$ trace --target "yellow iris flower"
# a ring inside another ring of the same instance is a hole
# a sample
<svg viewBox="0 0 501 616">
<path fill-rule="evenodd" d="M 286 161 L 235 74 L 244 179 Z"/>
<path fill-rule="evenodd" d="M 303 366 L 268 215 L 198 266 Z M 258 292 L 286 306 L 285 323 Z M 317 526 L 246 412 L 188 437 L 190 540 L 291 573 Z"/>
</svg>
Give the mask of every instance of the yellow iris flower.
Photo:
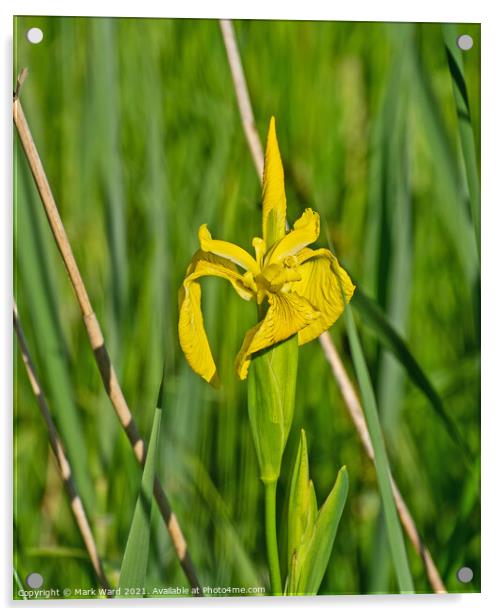
<svg viewBox="0 0 501 616">
<path fill-rule="evenodd" d="M 286 234 L 286 201 L 283 169 L 275 129 L 275 119 L 271 118 L 267 140 L 263 179 L 263 237 L 255 237 L 252 241 L 255 257 L 242 248 L 229 242 L 213 239 L 206 225 L 202 225 L 199 230 L 200 249 L 195 253 L 188 268 L 179 293 L 180 310 L 178 328 L 180 344 L 188 362 L 194 371 L 213 385 L 217 385 L 218 379 L 216 368 L 205 330 L 201 308 L 201 289 L 199 279 L 205 276 L 215 276 L 227 279 L 242 299 L 256 301 L 264 318 L 248 331 L 236 359 L 236 372 L 242 380 L 246 378 L 252 355 L 297 334 L 299 346 L 316 338 L 336 321 L 343 311 L 345 302 L 350 300 L 356 287 L 330 250 L 308 248 L 319 236 L 320 225 L 319 214 L 307 208 Z"/>
</svg>

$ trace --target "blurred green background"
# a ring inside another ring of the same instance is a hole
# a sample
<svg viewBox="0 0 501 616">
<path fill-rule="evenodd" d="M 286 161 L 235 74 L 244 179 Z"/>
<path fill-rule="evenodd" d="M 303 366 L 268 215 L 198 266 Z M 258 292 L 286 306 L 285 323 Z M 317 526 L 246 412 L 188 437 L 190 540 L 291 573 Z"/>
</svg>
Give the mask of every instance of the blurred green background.
<svg viewBox="0 0 501 616">
<path fill-rule="evenodd" d="M 254 306 L 241 301 L 224 281 L 208 279 L 203 288 L 204 319 L 224 387 L 216 392 L 189 369 L 177 342 L 177 291 L 197 243 L 198 225 L 207 222 L 214 236 L 248 247 L 260 230 L 260 187 L 243 133 L 218 21 L 196 20 L 19 17 L 15 18 L 14 71 L 30 68 L 22 93 L 23 105 L 77 259 L 129 403 L 144 435 L 149 434 L 165 361 L 166 380 L 158 472 L 188 540 L 190 551 L 203 585 L 267 586 L 263 523 L 263 498 L 246 410 L 246 386 L 234 375 L 233 362 L 246 330 L 255 322 Z M 449 591 L 477 591 L 480 586 L 479 452 L 480 404 L 479 267 L 472 225 L 451 79 L 440 24 L 413 24 L 241 21 L 235 27 L 259 132 L 263 141 L 270 116 L 275 114 L 286 177 L 289 220 L 293 221 L 306 205 L 322 215 L 320 245 L 330 243 L 358 285 L 380 305 L 432 381 L 473 455 L 469 465 L 429 403 L 360 317 L 358 322 L 377 397 L 394 474 Z M 109 578 L 116 583 L 139 487 L 140 470 L 103 389 L 72 292 L 22 152 L 15 142 L 15 294 L 23 326 L 54 417 L 66 444 Z M 282 511 L 301 426 L 308 432 L 312 477 L 323 502 L 342 463 L 349 467 L 350 491 L 321 594 L 396 591 L 396 584 L 386 541 L 374 469 L 363 449 L 318 342 L 301 348 L 296 411 L 279 486 L 278 513 Z M 49 448 L 46 430 L 16 350 L 14 564 L 22 581 L 32 571 L 41 572 L 47 587 L 94 587 L 94 578 Z M 183 585 L 184 578 L 156 507 L 147 586 Z M 462 54 L 478 157 L 479 153 L 480 26 L 461 25 L 457 32 L 472 34 L 475 47 Z M 342 317 L 331 332 L 352 379 L 352 365 Z M 407 542 L 416 590 L 431 592 L 419 558 Z M 474 570 L 474 580 L 465 586 L 456 580 L 456 570 L 465 564 Z M 31 46 L 24 35 L 34 25 L 44 30 L 43 43 Z"/>
</svg>

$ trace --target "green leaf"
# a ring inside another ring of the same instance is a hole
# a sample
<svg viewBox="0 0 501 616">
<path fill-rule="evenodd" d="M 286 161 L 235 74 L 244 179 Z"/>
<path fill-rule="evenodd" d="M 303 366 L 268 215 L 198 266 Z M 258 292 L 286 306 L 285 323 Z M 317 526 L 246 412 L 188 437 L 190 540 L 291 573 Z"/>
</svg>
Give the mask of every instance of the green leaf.
<svg viewBox="0 0 501 616">
<path fill-rule="evenodd" d="M 479 262 L 474 229 L 469 218 L 466 189 L 463 175 L 457 163 L 457 158 L 446 130 L 446 124 L 440 111 L 440 106 L 433 92 L 430 82 L 430 71 L 424 66 L 419 54 L 418 45 L 412 47 L 411 77 L 413 86 L 411 94 L 423 131 L 429 145 L 437 175 L 437 190 L 443 195 L 432 204 L 445 226 L 459 258 L 468 281 L 474 286 L 479 270 Z"/>
<path fill-rule="evenodd" d="M 442 422 L 450 436 L 460 448 L 462 452 L 469 456 L 469 450 L 456 425 L 447 413 L 441 398 L 423 370 L 408 348 L 405 342 L 389 322 L 380 307 L 357 286 L 357 290 L 350 303 L 359 313 L 363 319 L 363 323 L 372 329 L 382 344 L 393 353 L 405 369 L 410 379 L 423 393 L 428 399 L 437 415 Z"/>
<path fill-rule="evenodd" d="M 335 484 L 324 504 L 318 512 L 314 486 L 309 476 L 309 468 L 306 433 L 302 430 L 290 488 L 288 519 L 288 564 L 289 570 L 285 594 L 293 595 L 302 594 L 316 594 L 327 568 L 338 526 L 344 507 L 348 490 L 348 476 L 345 466 L 340 470 Z"/>
<path fill-rule="evenodd" d="M 40 366 L 40 376 L 67 452 L 78 488 L 85 507 L 89 510 L 93 508 L 95 495 L 89 472 L 88 454 L 85 446 L 83 418 L 75 401 L 75 373 L 77 362 L 72 360 L 63 324 L 65 315 L 60 306 L 56 273 L 59 267 L 57 249 L 53 246 L 49 228 L 38 195 L 19 142 L 16 138 L 15 147 L 16 224 L 14 228 L 18 269 L 15 282 L 16 292 L 21 318 L 26 314 L 26 336 L 34 341 L 33 347 L 35 364 Z"/>
<path fill-rule="evenodd" d="M 157 408 L 155 412 L 140 490 L 135 509 L 122 563 L 119 584 L 120 588 L 144 587 L 146 577 L 150 539 L 151 518 L 157 447 L 161 417 L 161 409 Z"/>
<path fill-rule="evenodd" d="M 279 477 L 282 457 L 290 430 L 293 415 L 297 372 L 298 350 L 297 335 L 255 355 L 251 362 L 248 379 L 248 405 L 249 417 L 258 459 L 261 479 L 266 482 L 276 481 Z"/>
<path fill-rule="evenodd" d="M 372 131 L 369 163 L 368 206 L 367 235 L 369 240 L 364 245 L 364 286 L 376 300 L 391 323 L 401 334 L 405 334 L 413 279 L 414 244 L 413 199 L 411 193 L 411 167 L 409 158 L 411 130 L 409 96 L 410 78 L 410 49 L 415 40 L 415 25 L 407 24 L 397 31 L 390 29 L 393 57 L 384 94 Z M 399 423 L 403 397 L 407 380 L 404 368 L 390 351 L 378 344 L 372 355 L 376 360 L 374 368 L 376 396 L 381 414 L 381 423 L 389 442 L 398 449 L 401 436 Z M 367 586 L 368 592 L 383 592 L 390 587 L 391 559 L 382 510 L 380 508 L 374 533 L 371 565 Z"/>
<path fill-rule="evenodd" d="M 24 588 L 21 580 L 16 568 L 14 566 L 13 570 L 14 586 L 14 593 L 15 595 L 21 593 L 22 598 L 25 600 L 29 599 L 28 598 L 24 593 Z M 15 590 L 17 586 L 17 594 Z"/>
<path fill-rule="evenodd" d="M 453 89 L 459 128 L 459 134 L 469 192 L 471 215 L 475 232 L 478 253 L 480 253 L 480 193 L 479 178 L 476 155 L 475 142 L 472 126 L 466 83 L 464 75 L 462 53 L 457 44 L 457 30 L 455 24 L 443 24 L 443 33 L 448 64 L 453 84 Z"/>
<path fill-rule="evenodd" d="M 369 433 L 374 451 L 374 459 L 377 477 L 383 508 L 394 567 L 399 587 L 401 593 L 415 592 L 407 557 L 404 540 L 391 488 L 391 477 L 390 468 L 385 446 L 374 392 L 353 316 L 351 306 L 347 304 L 345 308 L 345 314 L 350 347 L 360 390 Z"/>
<path fill-rule="evenodd" d="M 298 580 L 295 594 L 316 594 L 319 588 L 325 573 L 331 554 L 339 523 L 347 498 L 349 483 L 347 469 L 344 465 L 338 473 L 336 481 L 329 495 L 318 513 L 310 540 L 302 545 L 298 553 Z"/>
</svg>

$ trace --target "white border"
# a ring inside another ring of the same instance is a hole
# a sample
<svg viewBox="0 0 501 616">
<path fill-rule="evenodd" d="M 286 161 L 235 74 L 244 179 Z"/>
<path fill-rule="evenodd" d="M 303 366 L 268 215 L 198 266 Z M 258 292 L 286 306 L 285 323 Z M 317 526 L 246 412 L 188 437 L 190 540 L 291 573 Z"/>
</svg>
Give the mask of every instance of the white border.
<svg viewBox="0 0 501 616">
<path fill-rule="evenodd" d="M 238 609 L 259 609 L 267 612 L 273 609 L 302 610 L 312 607 L 322 613 L 345 613 L 370 612 L 371 616 L 423 612 L 460 615 L 495 605 L 501 552 L 499 522 L 499 444 L 501 404 L 497 383 L 500 379 L 501 328 L 498 323 L 501 314 L 500 279 L 500 186 L 501 98 L 499 60 L 501 51 L 499 10 L 494 2 L 479 0 L 472 2 L 425 0 L 413 3 L 384 0 L 374 1 L 331 2 L 315 0 L 287 5 L 260 0 L 244 4 L 221 0 L 172 2 L 145 0 L 140 2 L 95 0 L 67 3 L 46 0 L 42 3 L 24 1 L 2 3 L 0 24 L 4 59 L 1 64 L 4 99 L 0 127 L 2 154 L 0 182 L 2 197 L 0 228 L 0 284 L 1 290 L 0 347 L 0 402 L 2 429 L 1 453 L 2 477 L 1 539 L 2 551 L 0 575 L 1 603 L 19 611 L 74 608 L 86 610 L 146 609 L 175 611 Z M 482 595 L 419 596 L 407 597 L 392 596 L 318 597 L 315 601 L 299 598 L 291 600 L 261 599 L 232 600 L 206 599 L 120 601 L 96 602 L 30 602 L 29 609 L 22 602 L 10 603 L 11 583 L 11 543 L 12 445 L 11 441 L 12 373 L 11 269 L 12 265 L 11 215 L 12 191 L 12 131 L 11 114 L 12 18 L 14 14 L 121 16 L 271 18 L 367 21 L 419 21 L 482 22 L 482 360 Z"/>
<path fill-rule="evenodd" d="M 143 0 L 139 3 L 128 1 L 96 1 L 64 3 L 52 0 L 44 0 L 43 4 L 25 0 L 10 3 L 15 14 L 94 16 L 169 17 L 231 18 L 324 20 L 371 21 L 398 21 L 481 22 L 487 14 L 488 3 L 481 0 L 470 4 L 443 0 L 439 2 L 432 0 L 421 0 L 419 4 L 382 0 L 375 3 L 369 0 L 346 3 L 331 3 L 314 0 L 284 4 L 262 0 L 255 0 L 251 3 L 239 3 L 222 0 L 212 0 L 208 2 L 189 0 L 181 2 L 163 2 L 152 0 Z"/>
</svg>

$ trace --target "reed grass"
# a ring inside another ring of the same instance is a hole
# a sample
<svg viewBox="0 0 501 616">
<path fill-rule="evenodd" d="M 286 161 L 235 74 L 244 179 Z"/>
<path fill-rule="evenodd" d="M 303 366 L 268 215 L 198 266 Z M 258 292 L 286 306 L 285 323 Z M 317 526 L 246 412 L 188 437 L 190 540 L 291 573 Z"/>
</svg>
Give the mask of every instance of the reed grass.
<svg viewBox="0 0 501 616">
<path fill-rule="evenodd" d="M 46 175 L 23 110 L 17 91 L 14 97 L 13 110 L 14 122 L 53 235 L 69 277 L 80 308 L 90 344 L 106 391 L 120 423 L 133 449 L 136 458 L 141 465 L 145 465 L 147 461 L 146 445 L 140 434 L 123 394 L 115 369 L 107 350 L 98 319 L 94 311 L 78 267 Z M 202 594 L 191 558 L 187 549 L 186 542 L 176 517 L 171 508 L 158 478 L 154 475 L 152 487 L 168 531 L 171 536 L 180 563 L 195 592 Z"/>
<path fill-rule="evenodd" d="M 219 24 L 209 20 L 117 20 L 110 24 L 84 18 L 35 18 L 16 17 L 15 76 L 23 65 L 31 69 L 22 100 L 82 275 L 112 355 L 123 392 L 141 432 L 150 432 L 160 381 L 163 386 L 158 475 L 183 526 L 200 580 L 212 585 L 266 586 L 266 556 L 261 525 L 263 500 L 246 412 L 246 387 L 233 376 L 233 360 L 243 332 L 256 321 L 253 308 L 237 300 L 221 281 L 209 281 L 204 288 L 204 316 L 223 384 L 218 392 L 206 388 L 184 363 L 177 342 L 177 290 L 196 244 L 196 230 L 203 222 L 218 228 L 220 236 L 246 246 L 249 228 L 259 228 L 260 189 L 241 122 Z M 259 135 L 264 135 L 270 115 L 276 115 L 285 167 L 290 218 L 309 205 L 320 211 L 338 256 L 370 300 L 379 302 L 370 267 L 383 245 L 368 246 L 380 169 L 406 152 L 408 176 L 403 187 L 412 206 L 409 226 L 392 257 L 394 264 L 409 249 L 413 266 L 406 306 L 400 313 L 392 302 L 375 305 L 409 350 L 467 445 L 458 447 L 405 367 L 392 412 L 381 417 L 399 496 L 395 505 L 414 547 L 423 542 L 435 559 L 426 561 L 409 549 L 408 560 L 417 593 L 434 590 L 426 572 L 435 569 L 450 592 L 478 590 L 480 582 L 479 493 L 479 394 L 478 259 L 452 83 L 440 24 L 421 24 L 410 29 L 406 112 L 396 116 L 399 135 L 383 149 L 376 133 L 399 43 L 399 24 L 259 22 L 250 20 L 234 23 Z M 71 289 L 39 204 L 24 157 L 16 145 L 15 214 L 16 295 L 27 338 L 82 493 L 99 550 L 112 583 L 117 582 L 142 473 L 109 408 Z M 343 321 L 322 341 L 329 363 L 314 343 L 301 348 L 294 433 L 304 426 L 311 440 L 311 472 L 321 501 L 329 493 L 334 470 L 349 462 L 350 491 L 334 551 L 319 593 L 370 592 L 374 553 L 379 497 L 373 464 L 365 452 L 364 433 L 352 429 L 363 420 Z M 68 502 L 51 491 L 58 517 L 48 518 L 41 505 L 47 484 L 47 442 L 29 419 L 37 408 L 17 354 L 15 428 L 16 500 L 15 562 L 19 578 L 41 569 L 48 585 L 93 586 L 95 573 L 82 560 L 57 548 L 80 545 Z M 185 578 L 158 509 L 153 509 L 147 587 L 185 584 Z M 365 359 L 376 392 L 392 391 L 393 377 L 383 376 L 380 357 L 394 350 L 358 308 L 355 315 Z M 479 161 L 479 45 L 463 55 L 475 152 Z M 383 266 L 378 275 L 387 281 L 386 297 L 398 299 L 400 274 Z M 23 32 L 36 24 L 46 33 L 41 46 L 29 46 Z M 466 562 L 475 570 L 474 580 L 466 587 L 457 582 L 456 569 Z M 282 480 L 277 485 L 277 519 L 281 521 L 288 488 Z M 284 477 L 289 477 L 296 451 L 288 447 L 283 461 Z M 460 29 L 479 40 L 479 25 L 466 25 Z M 468 469 L 458 452 L 469 449 L 473 462 Z M 399 589 L 390 567 L 385 589 Z M 113 58 L 102 32 L 113 35 Z M 332 377 L 333 369 L 343 375 L 343 390 Z M 400 78 L 395 77 L 393 92 L 400 96 Z M 112 217 L 110 194 L 118 205 Z"/>
<path fill-rule="evenodd" d="M 121 566 L 119 585 L 120 589 L 141 589 L 138 596 L 143 596 L 147 576 L 149 549 L 151 541 L 151 521 L 153 502 L 153 492 L 156 468 L 156 461 L 161 418 L 161 409 L 157 407 L 155 413 L 140 487 Z"/>
<path fill-rule="evenodd" d="M 97 581 L 103 589 L 109 589 L 110 587 L 98 553 L 95 540 L 89 523 L 87 514 L 83 505 L 64 446 L 55 426 L 54 421 L 32 360 L 18 315 L 17 307 L 14 303 L 14 328 L 27 374 L 34 394 L 37 400 L 39 408 L 47 428 L 49 442 L 57 463 L 58 470 L 67 492 L 73 514 L 90 560 L 94 569 Z M 16 571 L 16 580 L 19 580 Z"/>
</svg>

